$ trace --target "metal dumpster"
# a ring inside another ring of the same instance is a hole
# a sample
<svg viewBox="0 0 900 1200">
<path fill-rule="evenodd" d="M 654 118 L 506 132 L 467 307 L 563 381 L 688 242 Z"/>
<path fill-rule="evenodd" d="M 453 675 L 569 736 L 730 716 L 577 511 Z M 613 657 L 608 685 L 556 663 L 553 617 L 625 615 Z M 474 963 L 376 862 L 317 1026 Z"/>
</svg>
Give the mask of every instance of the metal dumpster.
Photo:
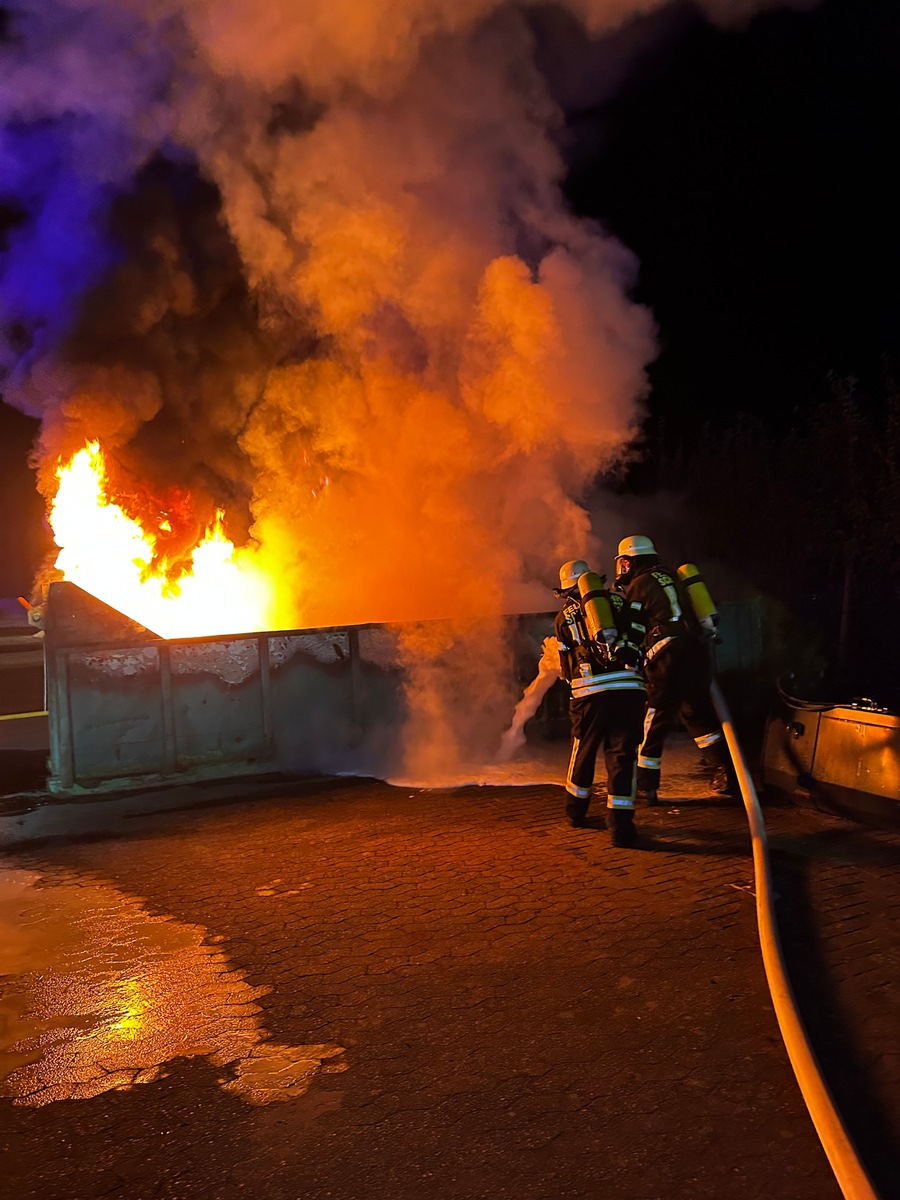
<svg viewBox="0 0 900 1200">
<path fill-rule="evenodd" d="M 767 724 L 763 755 L 763 781 L 765 789 L 777 796 L 820 807 L 837 814 L 888 828 L 900 828 L 900 716 L 863 702 L 847 705 L 813 705 L 781 698 L 775 706 Z"/>
</svg>

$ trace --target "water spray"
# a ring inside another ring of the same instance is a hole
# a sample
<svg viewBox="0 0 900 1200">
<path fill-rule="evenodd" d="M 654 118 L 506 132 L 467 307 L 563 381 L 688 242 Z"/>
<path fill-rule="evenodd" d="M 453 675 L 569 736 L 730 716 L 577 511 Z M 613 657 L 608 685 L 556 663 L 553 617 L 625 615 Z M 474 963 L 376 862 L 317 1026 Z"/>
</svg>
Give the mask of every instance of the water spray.
<svg viewBox="0 0 900 1200">
<path fill-rule="evenodd" d="M 550 636 L 543 640 L 537 675 L 527 686 L 522 697 L 516 706 L 511 724 L 502 736 L 497 761 L 507 763 L 525 744 L 524 725 L 537 711 L 543 699 L 553 684 L 559 677 L 559 654 L 555 636 Z"/>
</svg>

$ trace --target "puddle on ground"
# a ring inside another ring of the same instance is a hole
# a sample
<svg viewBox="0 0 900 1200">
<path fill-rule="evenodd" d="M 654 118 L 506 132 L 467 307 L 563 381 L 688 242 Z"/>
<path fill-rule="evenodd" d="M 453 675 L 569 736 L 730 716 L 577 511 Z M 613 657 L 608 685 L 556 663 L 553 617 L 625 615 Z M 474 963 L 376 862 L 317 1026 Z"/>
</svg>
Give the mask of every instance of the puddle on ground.
<svg viewBox="0 0 900 1200">
<path fill-rule="evenodd" d="M 141 902 L 97 878 L 0 869 L 0 1095 L 18 1104 L 38 1106 L 60 1099 L 85 1098 L 165 1077 L 167 1063 L 178 1057 L 202 1056 L 224 1070 L 218 1085 L 253 1105 L 288 1100 L 303 1094 L 317 1073 L 345 1070 L 345 1063 L 330 1061 L 344 1052 L 341 1046 L 326 1044 L 291 1046 L 270 1041 L 255 1001 L 269 989 L 249 985 L 220 949 L 209 943 L 204 928 L 148 913 Z"/>
</svg>

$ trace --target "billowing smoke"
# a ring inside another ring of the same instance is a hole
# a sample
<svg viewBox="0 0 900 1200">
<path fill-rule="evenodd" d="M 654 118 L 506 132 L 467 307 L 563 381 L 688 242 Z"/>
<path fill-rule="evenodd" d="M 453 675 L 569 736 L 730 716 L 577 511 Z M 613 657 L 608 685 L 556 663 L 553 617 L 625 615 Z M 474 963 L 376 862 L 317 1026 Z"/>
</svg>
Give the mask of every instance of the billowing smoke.
<svg viewBox="0 0 900 1200">
<path fill-rule="evenodd" d="M 558 561 L 597 550 L 582 499 L 593 478 L 620 455 L 640 423 L 646 366 L 655 353 L 652 316 L 629 298 L 637 267 L 630 253 L 600 228 L 567 212 L 559 191 L 564 168 L 555 137 L 561 119 L 536 65 L 531 6 L 490 0 L 269 0 L 25 0 L 8 6 L 0 92 L 1 372 L 5 399 L 43 420 L 37 460 L 41 490 L 51 492 L 56 461 L 97 436 L 111 455 L 118 488 L 133 509 L 162 504 L 181 515 L 174 534 L 188 545 L 218 506 L 235 541 L 252 541 L 279 584 L 281 626 L 450 617 L 458 621 L 545 607 Z M 566 0 L 565 9 L 595 38 L 663 5 L 664 0 Z M 479 635 L 478 709 L 491 706 L 489 681 L 510 676 Z M 715 19 L 742 18 L 766 4 L 709 0 L 700 7 Z"/>
</svg>

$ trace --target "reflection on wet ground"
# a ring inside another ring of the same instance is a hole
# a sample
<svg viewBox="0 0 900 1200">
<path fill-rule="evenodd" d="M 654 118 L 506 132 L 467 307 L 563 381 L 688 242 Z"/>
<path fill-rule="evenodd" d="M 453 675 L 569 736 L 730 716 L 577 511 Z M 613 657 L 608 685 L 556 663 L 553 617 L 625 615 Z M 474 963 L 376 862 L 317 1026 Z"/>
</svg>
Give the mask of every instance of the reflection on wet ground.
<svg viewBox="0 0 900 1200">
<path fill-rule="evenodd" d="M 177 1057 L 204 1056 L 223 1069 L 220 1087 L 255 1105 L 301 1096 L 319 1071 L 343 1071 L 344 1063 L 332 1061 L 344 1048 L 327 1044 L 291 1046 L 269 1042 L 256 1001 L 268 989 L 250 986 L 199 926 L 149 914 L 138 899 L 128 896 L 98 878 L 0 868 L 0 1095 L 20 1104 L 42 1105 L 58 1099 L 84 1098 L 164 1077 L 167 1063 Z"/>
</svg>

